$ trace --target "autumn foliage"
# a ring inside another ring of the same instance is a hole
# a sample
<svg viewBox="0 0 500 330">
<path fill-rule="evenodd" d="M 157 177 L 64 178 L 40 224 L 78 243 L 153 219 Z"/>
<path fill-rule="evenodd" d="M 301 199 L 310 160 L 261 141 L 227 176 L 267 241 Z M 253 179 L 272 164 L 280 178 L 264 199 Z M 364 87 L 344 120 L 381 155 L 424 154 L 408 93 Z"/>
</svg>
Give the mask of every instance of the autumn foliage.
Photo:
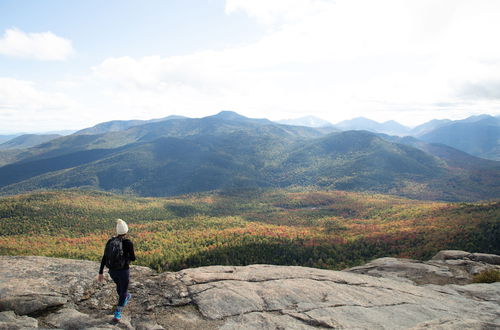
<svg viewBox="0 0 500 330">
<path fill-rule="evenodd" d="M 461 249 L 473 252 L 500 253 L 500 201 L 477 203 L 448 203 L 419 201 L 384 195 L 330 191 L 253 190 L 206 193 L 166 198 L 137 198 L 100 192 L 66 191 L 33 193 L 0 198 L 0 255 L 40 255 L 82 259 L 99 260 L 106 240 L 112 235 L 116 218 L 123 218 L 129 223 L 130 235 L 136 246 L 137 263 L 159 270 L 178 270 L 183 268 L 219 264 L 243 265 L 257 263 L 309 266 L 332 269 L 340 269 L 362 263 L 377 257 L 390 256 L 424 259 L 443 249 Z"/>
</svg>

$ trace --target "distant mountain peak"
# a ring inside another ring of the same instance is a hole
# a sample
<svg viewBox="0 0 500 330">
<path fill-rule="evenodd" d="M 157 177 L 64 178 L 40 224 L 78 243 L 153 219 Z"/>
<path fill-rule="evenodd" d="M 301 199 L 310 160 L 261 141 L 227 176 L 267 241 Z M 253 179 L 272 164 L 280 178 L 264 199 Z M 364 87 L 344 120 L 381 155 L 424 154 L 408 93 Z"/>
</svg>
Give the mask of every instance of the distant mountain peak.
<svg viewBox="0 0 500 330">
<path fill-rule="evenodd" d="M 393 120 L 390 120 L 382 123 L 363 117 L 357 117 L 352 119 L 343 121 L 338 123 L 334 126 L 342 130 L 366 130 L 374 132 L 389 134 L 394 135 L 406 135 L 410 130 L 409 128 Z"/>
<path fill-rule="evenodd" d="M 316 128 L 323 127 L 329 127 L 334 126 L 329 122 L 327 121 L 317 117 L 309 115 L 310 116 L 304 116 L 299 118 L 291 119 L 285 119 L 277 121 L 277 123 L 288 125 L 299 126 L 303 126 Z"/>
<path fill-rule="evenodd" d="M 360 116 L 358 117 L 353 118 L 350 120 L 345 120 L 348 121 L 362 121 L 371 122 L 375 122 L 379 123 L 377 121 L 364 117 Z"/>
<path fill-rule="evenodd" d="M 266 119 L 249 118 L 239 114 L 237 112 L 229 110 L 224 110 L 213 116 L 209 116 L 206 118 L 213 118 L 231 121 L 240 122 L 245 122 L 249 123 L 249 122 L 261 124 L 269 124 L 273 123 L 270 120 Z"/>
<path fill-rule="evenodd" d="M 433 130 L 448 124 L 452 122 L 451 120 L 447 119 L 434 119 L 432 120 L 427 122 L 419 125 L 415 127 L 411 130 L 411 134 L 414 136 L 418 137 L 427 133 Z"/>
<path fill-rule="evenodd" d="M 74 135 L 85 135 L 100 134 L 105 133 L 122 131 L 132 127 L 150 123 L 154 123 L 159 122 L 180 119 L 184 119 L 188 117 L 176 115 L 171 115 L 166 117 L 157 119 L 145 120 L 114 120 L 106 122 L 100 123 L 94 126 L 77 131 Z"/>
<path fill-rule="evenodd" d="M 438 143 L 446 145 L 465 152 L 474 156 L 495 160 L 500 160 L 500 146 L 498 141 L 500 141 L 500 120 L 492 116 L 487 115 L 471 116 L 465 119 L 451 122 L 426 131 L 418 136 L 418 138 L 428 143 Z"/>
<path fill-rule="evenodd" d="M 494 124 L 498 124 L 498 118 L 487 114 L 481 114 L 483 115 L 479 115 L 471 116 L 465 119 L 459 121 L 457 122 L 467 123 L 471 123 L 484 122 L 488 121 Z"/>
<path fill-rule="evenodd" d="M 246 117 L 241 115 L 234 111 L 228 110 L 224 110 L 222 111 L 221 111 L 217 114 L 211 117 L 216 117 L 218 118 L 231 120 L 246 119 L 250 119 Z"/>
<path fill-rule="evenodd" d="M 62 135 L 54 134 L 23 134 L 0 144 L 0 150 L 19 149 L 24 149 L 32 147 L 50 141 L 59 137 Z"/>
</svg>

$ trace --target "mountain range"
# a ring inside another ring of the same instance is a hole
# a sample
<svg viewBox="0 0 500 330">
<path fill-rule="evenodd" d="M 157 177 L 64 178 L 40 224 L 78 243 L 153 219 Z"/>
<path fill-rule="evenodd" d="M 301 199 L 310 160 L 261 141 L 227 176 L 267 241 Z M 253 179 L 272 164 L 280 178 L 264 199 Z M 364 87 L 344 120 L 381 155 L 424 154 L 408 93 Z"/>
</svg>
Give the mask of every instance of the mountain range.
<svg viewBox="0 0 500 330">
<path fill-rule="evenodd" d="M 54 134 L 25 134 L 23 135 L 17 136 L 4 142 L 0 144 L 0 150 L 19 149 L 27 148 L 31 147 L 47 142 L 56 138 L 60 137 L 62 135 Z"/>
<path fill-rule="evenodd" d="M 224 111 L 216 115 L 200 118 L 168 117 L 160 120 L 104 123 L 71 135 L 57 138 L 33 147 L 0 152 L 0 160 L 4 162 L 0 170 L 0 194 L 10 194 L 42 189 L 88 188 L 150 196 L 167 196 L 211 190 L 263 187 L 320 187 L 324 189 L 334 189 L 388 193 L 425 199 L 456 200 L 474 200 L 500 197 L 500 162 L 478 158 L 447 146 L 427 143 L 413 138 L 403 138 L 364 131 L 340 131 L 333 127 L 314 128 L 279 124 L 265 119 L 251 119 L 230 111 Z"/>
<path fill-rule="evenodd" d="M 337 128 L 341 130 L 365 130 L 373 132 L 383 133 L 391 135 L 407 135 L 411 130 L 407 127 L 400 124 L 393 120 L 388 121 L 381 123 L 363 117 L 359 117 L 349 120 L 343 121 L 334 125 Z"/>
<path fill-rule="evenodd" d="M 293 119 L 279 120 L 274 123 L 295 126 L 302 126 L 314 128 L 328 128 L 332 131 L 362 130 L 396 136 L 412 136 L 427 142 L 445 144 L 478 157 L 494 160 L 500 160 L 500 116 L 481 115 L 455 121 L 444 119 L 439 120 L 435 119 L 412 128 L 400 124 L 393 120 L 380 123 L 376 121 L 362 117 L 346 120 L 333 125 L 329 122 L 314 116 L 307 116 Z M 62 135 L 68 135 L 73 133 L 77 135 L 93 135 L 121 131 L 135 126 L 175 119 L 184 119 L 188 117 L 174 115 L 163 118 L 148 120 L 118 120 L 102 123 L 76 132 L 64 131 L 42 134 L 32 134 L 0 135 L 0 150 L 11 150 L 28 148 Z M 9 157 L 5 155 L 0 155 L 0 165 L 6 164 Z M 232 111 L 223 111 L 227 116 L 231 116 Z M 270 123 L 266 118 L 260 121 Z"/>
<path fill-rule="evenodd" d="M 443 144 L 482 158 L 494 160 L 500 160 L 500 116 L 480 115 L 471 117 L 461 120 L 453 121 L 448 119 L 434 120 L 425 123 L 412 128 L 400 124 L 393 120 L 380 123 L 376 121 L 362 117 L 355 118 L 350 120 L 346 120 L 333 125 L 316 117 L 305 117 L 287 121 L 279 121 L 282 123 L 313 127 L 326 126 L 334 127 L 341 131 L 354 130 L 362 130 L 389 135 L 401 136 L 412 136 L 426 142 Z"/>
<path fill-rule="evenodd" d="M 478 116 L 459 121 L 449 122 L 434 129 L 418 136 L 421 140 L 432 143 L 439 143 L 447 145 L 479 157 L 496 160 L 500 160 L 500 118 L 489 116 Z"/>
<path fill-rule="evenodd" d="M 89 128 L 83 129 L 76 132 L 75 135 L 92 135 L 104 133 L 115 132 L 124 130 L 128 128 L 145 124 L 159 122 L 174 119 L 180 119 L 187 118 L 182 116 L 173 115 L 164 118 L 148 120 L 118 120 L 101 123 Z"/>
<path fill-rule="evenodd" d="M 0 143 L 3 143 L 8 141 L 14 138 L 19 136 L 20 135 L 22 134 L 12 134 L 10 135 L 0 135 Z"/>
</svg>

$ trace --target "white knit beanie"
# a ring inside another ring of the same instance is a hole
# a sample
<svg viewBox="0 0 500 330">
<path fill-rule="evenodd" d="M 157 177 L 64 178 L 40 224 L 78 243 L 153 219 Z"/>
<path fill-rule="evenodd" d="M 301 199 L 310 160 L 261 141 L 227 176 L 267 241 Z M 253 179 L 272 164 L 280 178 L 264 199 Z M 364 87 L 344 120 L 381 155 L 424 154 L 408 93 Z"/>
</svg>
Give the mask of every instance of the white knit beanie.
<svg viewBox="0 0 500 330">
<path fill-rule="evenodd" d="M 119 235 L 123 235 L 127 233 L 128 231 L 128 226 L 125 221 L 124 221 L 121 219 L 117 219 L 116 230 L 117 234 Z"/>
</svg>

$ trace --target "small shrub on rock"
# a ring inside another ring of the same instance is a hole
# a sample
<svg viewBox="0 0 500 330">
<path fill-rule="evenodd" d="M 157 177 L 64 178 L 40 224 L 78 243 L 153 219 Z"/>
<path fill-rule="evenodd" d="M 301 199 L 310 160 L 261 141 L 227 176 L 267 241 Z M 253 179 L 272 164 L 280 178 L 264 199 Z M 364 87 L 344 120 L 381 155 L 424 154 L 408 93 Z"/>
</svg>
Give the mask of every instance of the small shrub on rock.
<svg viewBox="0 0 500 330">
<path fill-rule="evenodd" d="M 473 282 L 476 283 L 489 283 L 500 282 L 500 270 L 491 269 L 482 272 L 478 274 L 473 277 Z"/>
</svg>

